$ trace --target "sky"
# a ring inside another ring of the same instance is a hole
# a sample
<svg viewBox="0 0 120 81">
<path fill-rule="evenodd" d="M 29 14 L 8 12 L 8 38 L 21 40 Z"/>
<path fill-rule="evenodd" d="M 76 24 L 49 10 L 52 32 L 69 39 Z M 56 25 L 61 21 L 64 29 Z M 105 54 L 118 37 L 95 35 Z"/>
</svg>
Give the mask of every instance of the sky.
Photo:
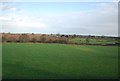
<svg viewBox="0 0 120 81">
<path fill-rule="evenodd" d="M 63 34 L 70 34 L 89 35 L 99 35 L 114 36 L 118 36 L 118 3 L 116 2 L 5 2 L 1 2 L 0 5 L 0 23 L 2 27 L 2 31 L 1 32 L 23 33 L 44 33 L 49 34 L 53 33 L 54 34 L 58 33 Z"/>
</svg>

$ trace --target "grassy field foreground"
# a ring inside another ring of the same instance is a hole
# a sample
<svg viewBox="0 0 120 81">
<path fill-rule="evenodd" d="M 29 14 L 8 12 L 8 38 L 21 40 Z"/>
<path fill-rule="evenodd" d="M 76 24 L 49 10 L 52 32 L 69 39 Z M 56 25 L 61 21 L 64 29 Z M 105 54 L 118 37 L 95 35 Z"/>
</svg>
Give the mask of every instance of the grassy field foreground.
<svg viewBox="0 0 120 81">
<path fill-rule="evenodd" d="M 88 46 L 74 45 L 54 44 L 43 44 L 23 43 L 4 43 L 2 47 L 2 51 L 3 67 L 3 79 L 9 78 L 10 79 L 34 79 L 86 79 L 93 78 L 91 79 L 101 78 L 103 79 L 108 78 L 106 79 L 113 78 L 117 78 L 118 70 L 118 51 L 117 47 L 107 46 Z"/>
</svg>

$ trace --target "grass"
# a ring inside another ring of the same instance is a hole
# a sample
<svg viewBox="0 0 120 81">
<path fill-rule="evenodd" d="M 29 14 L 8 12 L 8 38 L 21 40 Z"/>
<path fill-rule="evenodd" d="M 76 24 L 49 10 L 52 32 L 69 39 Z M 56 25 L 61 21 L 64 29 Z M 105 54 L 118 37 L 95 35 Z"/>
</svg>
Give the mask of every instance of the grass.
<svg viewBox="0 0 120 81">
<path fill-rule="evenodd" d="M 54 44 L 43 44 L 23 43 L 4 43 L 2 49 L 3 53 L 2 57 L 3 61 L 3 79 L 92 79 L 112 79 L 110 78 L 114 79 L 118 77 L 118 67 L 117 63 L 118 59 L 118 51 L 117 47 L 107 46 L 88 46 L 74 45 Z"/>
</svg>

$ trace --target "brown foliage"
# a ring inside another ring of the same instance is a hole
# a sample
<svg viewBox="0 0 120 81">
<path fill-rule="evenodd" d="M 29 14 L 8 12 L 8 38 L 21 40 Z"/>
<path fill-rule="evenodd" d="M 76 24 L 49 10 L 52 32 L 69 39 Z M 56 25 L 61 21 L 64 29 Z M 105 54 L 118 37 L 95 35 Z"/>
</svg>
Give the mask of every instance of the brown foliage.
<svg viewBox="0 0 120 81">
<path fill-rule="evenodd" d="M 66 40 L 66 41 L 70 38 L 64 37 L 58 37 L 55 35 L 39 34 L 33 34 L 35 35 L 31 34 L 17 34 L 9 33 L 11 34 L 6 33 L 4 34 L 2 34 L 2 38 L 3 40 L 1 41 L 5 42 L 9 41 L 14 42 L 18 42 L 16 41 L 23 42 L 51 42 L 49 43 L 55 42 L 59 42 L 59 40 L 62 41 Z"/>
<path fill-rule="evenodd" d="M 29 42 L 29 36 L 26 34 L 22 34 L 19 38 L 20 42 Z"/>
</svg>

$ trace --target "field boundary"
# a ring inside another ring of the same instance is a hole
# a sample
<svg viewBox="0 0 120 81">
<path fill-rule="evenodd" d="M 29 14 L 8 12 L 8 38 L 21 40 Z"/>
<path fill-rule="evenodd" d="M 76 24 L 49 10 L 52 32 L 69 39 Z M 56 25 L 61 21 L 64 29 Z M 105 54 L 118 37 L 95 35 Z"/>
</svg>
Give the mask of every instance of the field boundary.
<svg viewBox="0 0 120 81">
<path fill-rule="evenodd" d="M 73 45 L 84 45 L 97 46 L 120 46 L 119 44 L 85 44 L 73 43 L 45 43 L 47 42 L 42 43 L 36 42 L 37 43 L 29 42 L 24 42 L 22 43 L 27 43 L 40 44 L 60 44 Z M 14 42 L 3 42 L 6 43 L 16 43 Z M 0 42 L 0 43 L 4 43 L 2 42 Z M 19 43 L 20 43 L 20 42 L 19 41 Z"/>
</svg>

